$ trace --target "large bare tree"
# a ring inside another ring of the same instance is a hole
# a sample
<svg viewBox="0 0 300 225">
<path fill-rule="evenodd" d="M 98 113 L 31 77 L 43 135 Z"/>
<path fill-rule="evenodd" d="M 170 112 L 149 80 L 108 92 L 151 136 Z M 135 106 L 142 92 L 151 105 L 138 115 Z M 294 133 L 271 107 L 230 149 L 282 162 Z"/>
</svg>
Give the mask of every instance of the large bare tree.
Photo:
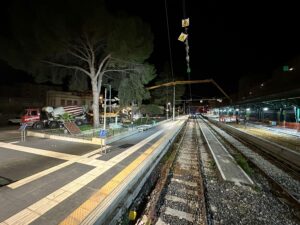
<svg viewBox="0 0 300 225">
<path fill-rule="evenodd" d="M 56 83 L 62 82 L 67 76 L 70 81 L 70 84 L 74 84 L 75 79 L 83 82 L 85 77 L 89 78 L 93 96 L 93 103 L 94 127 L 99 127 L 99 97 L 102 85 L 102 81 L 105 75 L 118 74 L 125 80 L 132 74 L 136 76 L 143 76 L 147 71 L 153 73 L 153 70 L 146 69 L 150 66 L 145 64 L 145 60 L 150 56 L 153 46 L 152 47 L 153 37 L 150 28 L 141 19 L 122 14 L 113 14 L 106 10 L 104 1 L 90 1 L 85 4 L 78 0 L 72 1 L 42 1 L 32 1 L 30 7 L 21 1 L 15 1 L 11 8 L 14 16 L 11 20 L 12 26 L 12 30 L 5 36 L 0 36 L 0 57 L 9 63 L 12 67 L 27 71 L 37 78 L 37 80 L 44 81 L 50 80 Z M 139 80 L 145 84 L 144 79 Z"/>
</svg>

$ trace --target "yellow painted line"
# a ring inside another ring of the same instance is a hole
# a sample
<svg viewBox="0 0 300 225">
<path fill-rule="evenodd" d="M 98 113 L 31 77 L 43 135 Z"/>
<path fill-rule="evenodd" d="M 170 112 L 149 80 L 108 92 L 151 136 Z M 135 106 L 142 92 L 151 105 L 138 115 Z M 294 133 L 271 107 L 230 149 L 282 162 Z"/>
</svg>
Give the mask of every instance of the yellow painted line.
<svg viewBox="0 0 300 225">
<path fill-rule="evenodd" d="M 35 174 L 8 185 L 8 187 L 14 189 L 33 181 L 65 167 L 75 162 L 86 164 L 91 166 L 100 167 L 103 165 L 103 161 L 99 160 L 93 160 L 85 159 L 88 157 L 99 152 L 100 148 L 93 151 L 82 156 L 73 155 L 69 155 L 74 157 L 74 159 L 70 159 L 71 162 L 66 162 Z M 162 131 L 155 134 L 154 134 L 142 141 L 135 145 L 118 155 L 109 160 L 109 162 L 116 164 L 123 160 L 125 158 L 133 153 L 145 144 L 147 143 L 162 133 Z M 33 148 L 26 147 L 20 146 L 21 148 L 15 149 L 15 146 L 20 147 L 16 145 L 11 145 L 10 144 L 9 149 L 22 151 L 34 154 L 42 155 L 45 156 L 49 156 L 44 154 L 48 153 L 46 152 L 57 153 L 51 151 L 45 150 L 41 150 Z M 3 147 L 8 148 L 6 144 L 8 143 L 0 142 L 0 146 Z M 62 153 L 61 153 L 57 155 L 64 154 Z M 109 147 L 111 146 L 107 146 L 107 148 Z M 70 154 L 66 154 L 64 155 L 68 155 Z M 66 160 L 65 158 L 64 156 L 64 160 Z M 95 157 L 91 157 L 92 159 Z"/>
<path fill-rule="evenodd" d="M 76 179 L 42 199 L 38 201 L 2 222 L 4 224 L 28 224 L 35 220 L 45 213 L 76 192 L 115 165 L 116 164 L 104 161 L 101 163 L 103 164 L 101 168 L 96 167 L 88 172 L 82 176 Z M 75 212 L 77 209 L 65 219 L 72 224 L 77 224 L 82 221 L 85 217 L 117 187 L 121 183 L 113 179 L 103 187 L 84 203 L 78 208 L 83 207 L 89 213 Z M 137 168 L 142 161 L 149 156 L 150 152 L 141 155 L 122 171 L 118 174 L 123 173 L 123 175 L 117 178 L 120 180 L 124 179 Z M 164 137 L 161 137 L 155 144 L 163 142 Z M 150 147 L 152 152 L 156 149 Z M 128 156 L 124 154 L 124 159 Z M 121 162 L 123 158 L 118 158 Z M 0 146 L 2 145 L 0 141 Z M 135 149 L 138 150 L 139 148 Z"/>
<path fill-rule="evenodd" d="M 122 183 L 144 160 L 148 158 L 150 154 L 154 152 L 159 145 L 165 140 L 166 136 L 171 136 L 167 134 L 161 138 L 152 145 L 143 153 L 125 168 L 114 177 L 100 189 L 81 205 L 67 217 L 59 225 L 67 225 L 80 224 L 98 205 L 109 195 L 114 191 L 116 187 Z M 82 209 L 84 209 L 84 213 L 82 213 Z"/>
</svg>

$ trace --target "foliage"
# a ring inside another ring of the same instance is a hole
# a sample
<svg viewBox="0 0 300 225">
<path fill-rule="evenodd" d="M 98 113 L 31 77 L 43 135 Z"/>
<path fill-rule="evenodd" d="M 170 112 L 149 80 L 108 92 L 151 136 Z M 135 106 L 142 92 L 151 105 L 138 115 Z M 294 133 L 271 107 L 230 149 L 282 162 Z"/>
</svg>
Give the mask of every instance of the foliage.
<svg viewBox="0 0 300 225">
<path fill-rule="evenodd" d="M 152 90 L 151 91 L 152 103 L 159 105 L 165 105 L 169 102 L 173 103 L 173 86 L 168 86 L 170 87 L 162 87 Z M 168 63 L 165 63 L 163 70 L 159 75 L 158 77 L 157 77 L 159 81 L 155 82 L 155 85 L 157 85 L 170 82 L 172 81 L 171 77 L 170 66 Z M 177 85 L 175 88 L 175 99 L 179 99 L 184 95 L 185 91 L 185 86 L 181 85 Z M 178 77 L 174 79 L 177 80 L 185 80 Z"/>
<path fill-rule="evenodd" d="M 65 122 L 69 122 L 74 121 L 74 116 L 68 113 L 65 113 L 59 116 L 59 118 Z"/>
<path fill-rule="evenodd" d="M 137 71 L 133 71 L 123 77 L 118 88 L 118 96 L 120 100 L 120 105 L 122 106 L 126 106 L 130 105 L 131 102 L 135 100 L 139 106 L 140 105 L 141 105 L 143 99 L 149 99 L 150 95 L 149 91 L 144 88 L 145 83 L 146 84 L 155 77 L 155 71 L 154 67 L 148 64 L 146 66 L 140 67 L 136 67 Z"/>
<path fill-rule="evenodd" d="M 161 115 L 164 113 L 163 109 L 161 108 L 157 105 L 151 104 L 147 104 L 149 105 L 142 105 L 140 108 L 141 113 L 143 114 L 147 114 L 148 116 Z"/>
<path fill-rule="evenodd" d="M 241 167 L 248 175 L 252 175 L 253 174 L 253 170 L 249 165 L 246 159 L 240 154 L 237 154 L 236 153 L 235 158 L 237 162 Z"/>
<path fill-rule="evenodd" d="M 123 82 L 117 82 L 118 88 L 123 96 L 139 102 L 144 98 L 149 98 L 149 93 L 142 87 L 154 77 L 154 70 L 148 65 L 144 66 L 145 60 L 150 56 L 153 46 L 153 36 L 148 25 L 144 24 L 139 18 L 126 15 L 113 15 L 107 11 L 104 0 L 92 0 L 84 4 L 79 0 L 68 0 L 64 1 L 52 0 L 39 1 L 35 0 L 28 2 L 15 0 L 11 6 L 11 31 L 5 36 L 0 36 L 0 58 L 13 67 L 31 73 L 40 82 L 50 81 L 59 84 L 68 79 L 70 89 L 77 90 L 83 90 L 87 88 L 89 79 L 92 88 L 93 98 L 93 114 L 99 115 L 99 95 L 101 91 L 102 81 L 105 76 L 113 75 Z M 94 116 L 94 126 L 99 127 L 99 117 Z M 126 93 L 126 89 L 130 89 L 134 85 L 134 91 Z M 128 104 L 129 100 L 124 99 L 123 104 Z"/>
</svg>

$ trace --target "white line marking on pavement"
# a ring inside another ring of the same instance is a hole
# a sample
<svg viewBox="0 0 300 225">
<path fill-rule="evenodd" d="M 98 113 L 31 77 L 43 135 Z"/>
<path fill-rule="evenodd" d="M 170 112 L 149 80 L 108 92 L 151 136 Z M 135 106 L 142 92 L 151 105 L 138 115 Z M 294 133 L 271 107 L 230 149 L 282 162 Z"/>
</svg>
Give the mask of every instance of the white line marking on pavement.
<svg viewBox="0 0 300 225">
<path fill-rule="evenodd" d="M 11 184 L 7 185 L 7 187 L 14 189 L 26 184 L 44 176 L 45 176 L 60 169 L 65 167 L 73 163 L 78 162 L 83 158 L 89 157 L 90 155 L 97 154 L 100 150 L 101 149 L 97 149 L 82 156 L 75 156 L 79 158 L 74 158 L 74 159 L 60 164 L 58 165 L 42 171 L 20 180 Z M 83 163 L 85 162 L 80 162 Z"/>
<path fill-rule="evenodd" d="M 23 219 L 27 217 L 26 222 L 30 223 L 57 205 L 61 202 L 69 197 L 74 193 L 75 193 L 82 188 L 112 167 L 140 148 L 140 147 L 153 139 L 162 133 L 164 131 L 160 131 L 141 141 L 141 142 L 122 153 L 121 152 L 122 157 L 114 157 L 113 163 L 109 161 L 101 161 L 101 166 L 97 167 L 93 169 L 64 186 L 45 197 L 14 215 L 2 222 L 10 224 L 16 221 L 23 221 Z"/>
</svg>

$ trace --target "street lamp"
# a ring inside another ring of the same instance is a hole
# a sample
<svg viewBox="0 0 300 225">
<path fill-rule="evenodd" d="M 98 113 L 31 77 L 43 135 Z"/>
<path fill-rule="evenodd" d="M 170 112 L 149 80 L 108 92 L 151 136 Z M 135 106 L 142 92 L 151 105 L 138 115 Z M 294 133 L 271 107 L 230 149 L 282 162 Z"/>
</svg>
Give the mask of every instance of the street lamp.
<svg viewBox="0 0 300 225">
<path fill-rule="evenodd" d="M 171 104 L 169 101 L 166 106 L 167 119 L 168 121 L 168 117 L 169 107 Z"/>
</svg>

